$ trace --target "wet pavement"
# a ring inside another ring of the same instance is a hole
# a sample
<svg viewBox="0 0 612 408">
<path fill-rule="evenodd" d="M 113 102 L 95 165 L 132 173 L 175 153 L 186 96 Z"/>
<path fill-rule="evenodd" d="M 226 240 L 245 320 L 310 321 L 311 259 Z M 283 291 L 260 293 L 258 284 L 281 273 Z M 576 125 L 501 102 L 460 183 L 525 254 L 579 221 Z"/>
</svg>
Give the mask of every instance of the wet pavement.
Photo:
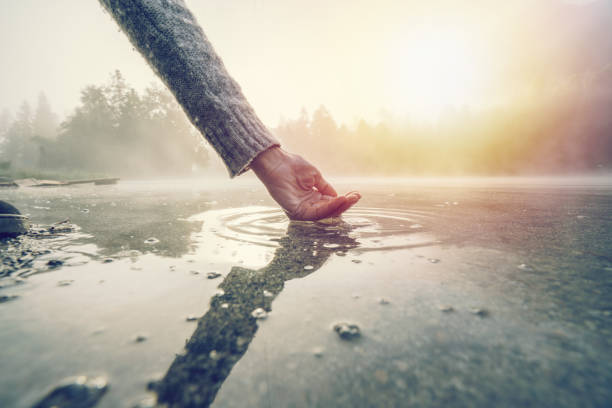
<svg viewBox="0 0 612 408">
<path fill-rule="evenodd" d="M 608 406 L 612 400 L 612 180 L 601 179 L 344 180 L 338 190 L 359 189 L 365 198 L 341 219 L 317 223 L 289 222 L 253 180 L 125 182 L 109 186 L 84 185 L 2 191 L 2 197 L 30 216 L 32 228 L 28 235 L 0 242 L 0 406 L 30 407 L 72 389 L 81 407 L 153 406 L 156 399 L 171 406 L 259 407 L 532 406 Z"/>
</svg>

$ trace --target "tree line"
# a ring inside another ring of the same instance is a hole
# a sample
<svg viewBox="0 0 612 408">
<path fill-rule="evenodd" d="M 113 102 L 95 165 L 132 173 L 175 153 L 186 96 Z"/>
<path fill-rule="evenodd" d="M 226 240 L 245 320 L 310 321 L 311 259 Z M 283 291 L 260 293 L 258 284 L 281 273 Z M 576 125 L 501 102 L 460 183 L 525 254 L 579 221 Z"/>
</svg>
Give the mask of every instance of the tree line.
<svg viewBox="0 0 612 408">
<path fill-rule="evenodd" d="M 388 115 L 375 125 L 362 119 L 351 126 L 338 124 L 323 105 L 310 115 L 305 109 L 294 119 L 281 121 L 273 131 L 287 148 L 303 155 L 327 172 L 346 175 L 504 175 L 612 171 L 612 65 L 598 72 L 577 76 L 570 81 L 530 89 L 519 101 L 480 110 L 449 108 L 433 123 L 421 123 Z M 191 173 L 193 168 L 206 166 L 208 158 L 202 139 L 170 93 L 161 87 L 151 86 L 141 95 L 126 83 L 120 72 L 116 70 L 106 84 L 83 89 L 79 106 L 60 124 L 43 93 L 34 109 L 24 102 L 13 120 L 6 111 L 0 117 L 0 168 L 53 170 L 59 172 L 84 172 L 123 176 L 173 175 Z"/>
<path fill-rule="evenodd" d="M 81 91 L 80 104 L 61 124 L 53 112 L 44 94 L 39 95 L 37 106 L 34 111 L 26 101 L 21 105 L 13 120 L 6 110 L 0 117 L 0 164 L 4 169 L 52 171 L 58 174 L 67 173 L 120 175 L 131 176 L 189 174 L 195 166 L 206 166 L 207 156 L 201 144 L 201 139 L 172 95 L 166 90 L 156 86 L 149 86 L 142 95 L 127 84 L 120 71 L 115 71 L 106 84 L 88 86 Z"/>
<path fill-rule="evenodd" d="M 478 110 L 448 107 L 434 123 L 417 122 L 388 115 L 375 125 L 362 120 L 351 126 L 337 123 L 325 107 L 321 106 L 310 115 L 304 109 L 296 119 L 282 121 L 276 130 L 277 135 L 289 149 L 302 153 L 330 173 L 367 175 L 513 175 L 606 172 L 612 171 L 612 64 L 599 71 L 555 81 L 526 89 L 514 102 Z"/>
</svg>

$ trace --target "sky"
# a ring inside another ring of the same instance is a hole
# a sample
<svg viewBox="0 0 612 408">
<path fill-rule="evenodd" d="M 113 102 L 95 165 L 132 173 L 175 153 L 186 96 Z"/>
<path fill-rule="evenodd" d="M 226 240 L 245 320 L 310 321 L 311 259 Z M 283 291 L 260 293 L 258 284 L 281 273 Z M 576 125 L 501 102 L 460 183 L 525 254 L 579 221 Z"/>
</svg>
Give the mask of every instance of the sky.
<svg viewBox="0 0 612 408">
<path fill-rule="evenodd" d="M 375 120 L 388 113 L 428 120 L 449 106 L 479 109 L 494 105 L 517 89 L 516 84 L 531 80 L 538 75 L 565 74 L 558 66 L 569 66 L 563 33 L 549 17 L 551 8 L 560 5 L 584 8 L 595 2 L 586 0 L 516 0 L 510 1 L 474 0 L 432 0 L 428 1 L 390 0 L 369 1 L 361 0 L 307 1 L 283 0 L 186 0 L 189 6 L 231 74 L 266 125 L 273 127 L 283 118 L 295 118 L 303 107 L 311 112 L 323 103 L 339 122 L 350 123 L 360 118 Z M 34 105 L 39 91 L 44 91 L 56 113 L 63 117 L 69 114 L 78 103 L 81 89 L 88 85 L 105 83 L 114 69 L 120 69 L 129 84 L 141 90 L 158 79 L 96 0 L 22 0 L 18 1 L 0 0 L 0 47 L 3 61 L 0 65 L 0 109 L 7 108 L 14 112 L 24 99 Z"/>
</svg>

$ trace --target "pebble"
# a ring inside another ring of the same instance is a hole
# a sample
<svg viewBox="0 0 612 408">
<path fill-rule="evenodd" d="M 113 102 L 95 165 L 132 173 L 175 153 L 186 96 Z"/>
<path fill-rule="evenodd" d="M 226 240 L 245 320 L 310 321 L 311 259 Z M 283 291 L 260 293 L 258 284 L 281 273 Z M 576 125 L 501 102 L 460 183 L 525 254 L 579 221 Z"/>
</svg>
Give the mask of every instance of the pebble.
<svg viewBox="0 0 612 408">
<path fill-rule="evenodd" d="M 356 324 L 352 324 L 344 322 L 334 324 L 333 330 L 338 334 L 341 339 L 346 340 L 351 340 L 360 337 L 361 334 L 360 329 Z"/>
<path fill-rule="evenodd" d="M 112 258 L 106 258 L 102 260 L 102 263 L 110 263 L 114 261 L 114 259 Z"/>
<path fill-rule="evenodd" d="M 199 271 L 195 270 L 191 270 L 190 273 L 194 275 L 199 275 L 200 273 Z"/>
<path fill-rule="evenodd" d="M 304 265 L 304 270 L 313 270 L 314 268 L 314 266 L 310 265 L 306 265 L 305 267 Z"/>
<path fill-rule="evenodd" d="M 215 279 L 221 276 L 221 274 L 217 272 L 208 272 L 207 275 L 207 279 Z"/>
<path fill-rule="evenodd" d="M 315 347 L 312 351 L 314 356 L 318 358 L 322 358 L 324 353 L 324 348 L 322 347 Z"/>
<path fill-rule="evenodd" d="M 189 322 L 197 321 L 199 318 L 198 316 L 194 315 L 189 315 L 186 317 L 186 321 Z"/>
<path fill-rule="evenodd" d="M 148 336 L 144 334 L 139 334 L 135 336 L 134 341 L 134 342 L 139 343 L 146 341 L 148 338 Z"/>
<path fill-rule="evenodd" d="M 20 296 L 16 295 L 0 295 L 0 303 L 4 303 L 9 301 L 17 299 Z"/>
<path fill-rule="evenodd" d="M 387 299 L 383 297 L 382 297 L 378 299 L 378 303 L 382 305 L 386 305 L 390 304 L 390 301 Z"/>
<path fill-rule="evenodd" d="M 85 376 L 78 377 L 66 380 L 60 385 L 54 389 L 34 406 L 36 408 L 50 408 L 54 407 L 71 408 L 87 408 L 94 407 L 104 395 L 108 388 L 108 383 L 105 377 L 97 377 L 89 379 Z"/>
<path fill-rule="evenodd" d="M 362 262 L 361 260 L 357 259 L 353 259 L 352 262 L 356 264 L 358 264 Z"/>
<path fill-rule="evenodd" d="M 440 306 L 439 307 L 440 311 L 441 311 L 445 313 L 450 313 L 454 311 L 455 309 L 454 310 L 453 306 L 447 305 L 442 305 Z"/>
<path fill-rule="evenodd" d="M 159 239 L 158 239 L 154 237 L 151 237 L 147 239 L 143 242 L 146 244 L 152 245 L 160 242 Z"/>
<path fill-rule="evenodd" d="M 470 309 L 470 311 L 471 313 L 480 317 L 485 317 L 489 316 L 489 314 L 488 310 L 480 308 L 474 308 Z"/>
<path fill-rule="evenodd" d="M 428 258 L 428 260 L 430 263 L 434 263 L 435 264 L 440 262 L 440 260 L 438 259 L 432 258 Z"/>
<path fill-rule="evenodd" d="M 262 320 L 267 318 L 267 312 L 262 308 L 255 308 L 257 309 L 253 310 L 251 314 L 255 319 Z"/>
<path fill-rule="evenodd" d="M 73 280 L 60 280 L 62 281 L 58 281 L 57 285 L 61 287 L 66 286 L 72 285 L 71 284 L 75 281 Z"/>
<path fill-rule="evenodd" d="M 270 292 L 266 290 L 264 290 L 263 293 L 264 297 L 273 297 L 273 293 Z"/>
<path fill-rule="evenodd" d="M 64 262 L 61 260 L 52 259 L 47 262 L 47 266 L 48 266 L 51 268 L 56 268 L 62 265 L 63 265 Z"/>
</svg>

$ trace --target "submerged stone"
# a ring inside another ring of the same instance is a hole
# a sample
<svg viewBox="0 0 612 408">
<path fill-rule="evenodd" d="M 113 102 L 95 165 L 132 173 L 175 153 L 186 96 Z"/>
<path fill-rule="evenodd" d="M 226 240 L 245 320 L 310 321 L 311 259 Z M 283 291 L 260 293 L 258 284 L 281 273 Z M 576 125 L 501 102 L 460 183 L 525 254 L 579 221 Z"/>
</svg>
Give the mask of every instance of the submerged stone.
<svg viewBox="0 0 612 408">
<path fill-rule="evenodd" d="M 480 317 L 486 317 L 490 314 L 488 310 L 481 308 L 472 308 L 470 311 L 471 313 Z"/>
<path fill-rule="evenodd" d="M 454 311 L 454 310 L 453 306 L 447 305 L 443 305 L 439 306 L 440 311 L 441 311 L 445 313 L 450 313 Z"/>
<path fill-rule="evenodd" d="M 147 239 L 143 242 L 146 244 L 152 245 L 160 242 L 159 239 L 158 239 L 154 237 L 151 237 Z"/>
<path fill-rule="evenodd" d="M 341 339 L 346 340 L 352 340 L 357 338 L 361 336 L 360 328 L 356 324 L 352 324 L 344 322 L 341 322 L 334 325 L 333 330 L 338 334 Z"/>
<path fill-rule="evenodd" d="M 189 315 L 186 317 L 186 321 L 189 322 L 197 321 L 200 318 L 197 316 L 193 315 Z"/>
<path fill-rule="evenodd" d="M 94 407 L 99 401 L 108 389 L 108 385 L 107 381 L 104 377 L 100 377 L 89 379 L 83 376 L 67 380 L 61 385 L 54 389 L 41 400 L 32 408 L 50 408 L 54 407 L 71 408 L 85 408 Z"/>
<path fill-rule="evenodd" d="M 64 280 L 58 281 L 58 283 L 57 285 L 61 287 L 66 286 L 72 285 L 71 284 L 75 281 L 70 279 L 68 280 Z"/>
<path fill-rule="evenodd" d="M 0 295 L 0 303 L 3 303 L 8 302 L 16 299 L 20 297 L 17 295 Z"/>
<path fill-rule="evenodd" d="M 139 343 L 146 341 L 148 338 L 148 336 L 144 334 L 139 334 L 135 336 L 134 341 L 134 342 Z"/>
<path fill-rule="evenodd" d="M 51 268 L 56 268 L 62 265 L 63 265 L 64 261 L 55 259 L 54 259 L 47 261 L 47 266 L 49 266 Z"/>
<path fill-rule="evenodd" d="M 221 273 L 215 272 L 208 272 L 207 275 L 207 279 L 215 279 L 221 276 Z"/>
</svg>

